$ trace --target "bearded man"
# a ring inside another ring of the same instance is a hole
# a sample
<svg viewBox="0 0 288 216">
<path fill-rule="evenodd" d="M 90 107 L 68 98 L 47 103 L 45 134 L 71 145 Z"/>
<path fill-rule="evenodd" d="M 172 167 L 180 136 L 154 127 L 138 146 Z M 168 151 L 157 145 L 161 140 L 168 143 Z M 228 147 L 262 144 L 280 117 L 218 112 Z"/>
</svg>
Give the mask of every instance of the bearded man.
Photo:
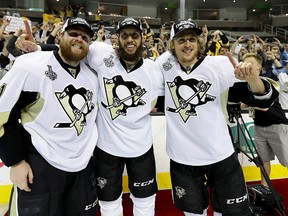
<svg viewBox="0 0 288 216">
<path fill-rule="evenodd" d="M 91 155 L 95 147 L 98 138 L 98 134 L 96 125 L 98 85 L 97 77 L 82 60 L 88 53 L 90 41 L 93 34 L 89 24 L 82 18 L 71 18 L 66 21 L 61 34 L 60 48 L 54 51 L 44 52 L 40 51 L 23 55 L 17 58 L 12 68 L 0 81 L 1 90 L 0 97 L 0 157 L 7 167 L 11 167 L 10 178 L 14 186 L 13 196 L 17 197 L 16 208 L 9 211 L 11 215 L 32 216 L 60 216 L 64 215 L 75 216 L 95 216 L 97 211 L 97 191 L 95 183 L 96 179 Z"/>
<path fill-rule="evenodd" d="M 104 43 L 95 42 L 91 45 L 87 59 L 90 66 L 97 71 L 98 78 L 100 86 L 99 102 L 99 111 L 97 119 L 97 124 L 99 131 L 99 137 L 94 154 L 96 161 L 97 190 L 99 198 L 100 210 L 102 216 L 118 216 L 123 215 L 122 198 L 122 176 L 124 168 L 126 165 L 129 181 L 130 197 L 133 203 L 133 216 L 151 216 L 155 214 L 155 200 L 157 188 L 155 161 L 152 143 L 151 119 L 150 112 L 155 106 L 158 95 L 158 88 L 162 87 L 162 76 L 158 67 L 154 61 L 142 58 L 142 43 L 143 39 L 141 22 L 133 18 L 128 17 L 118 23 L 118 29 L 117 27 L 119 49 L 113 49 L 113 47 Z"/>
</svg>

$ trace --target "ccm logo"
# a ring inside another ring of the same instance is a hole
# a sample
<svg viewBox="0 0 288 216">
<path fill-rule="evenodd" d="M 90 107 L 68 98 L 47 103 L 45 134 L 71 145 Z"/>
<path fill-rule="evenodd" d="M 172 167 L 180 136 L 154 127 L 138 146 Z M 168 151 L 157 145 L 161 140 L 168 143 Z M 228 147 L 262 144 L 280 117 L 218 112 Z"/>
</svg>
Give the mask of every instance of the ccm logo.
<svg viewBox="0 0 288 216">
<path fill-rule="evenodd" d="M 89 210 L 97 205 L 98 201 L 98 199 L 96 199 L 93 203 L 85 206 L 85 211 Z"/>
<path fill-rule="evenodd" d="M 142 182 L 138 183 L 136 182 L 132 185 L 135 187 L 144 187 L 149 185 L 153 183 L 154 183 L 154 178 L 150 180 L 145 182 Z"/>
<path fill-rule="evenodd" d="M 238 198 L 231 199 L 227 199 L 227 204 L 235 204 L 243 202 L 246 200 L 247 200 L 248 196 L 247 194 L 243 196 Z"/>
</svg>

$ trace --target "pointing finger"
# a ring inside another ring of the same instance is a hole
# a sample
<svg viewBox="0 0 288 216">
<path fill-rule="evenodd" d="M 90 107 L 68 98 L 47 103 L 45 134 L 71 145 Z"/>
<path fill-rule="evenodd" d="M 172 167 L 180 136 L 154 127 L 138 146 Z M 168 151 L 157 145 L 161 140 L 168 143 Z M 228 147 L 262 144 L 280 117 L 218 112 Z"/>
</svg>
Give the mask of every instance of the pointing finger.
<svg viewBox="0 0 288 216">
<path fill-rule="evenodd" d="M 236 60 L 234 58 L 230 52 L 228 53 L 227 54 L 227 55 L 229 59 L 229 60 L 233 66 L 235 68 L 237 64 Z"/>
<path fill-rule="evenodd" d="M 33 41 L 33 37 L 31 29 L 29 24 L 27 20 L 23 20 L 24 22 L 25 27 L 26 31 L 26 38 L 31 41 Z"/>
</svg>

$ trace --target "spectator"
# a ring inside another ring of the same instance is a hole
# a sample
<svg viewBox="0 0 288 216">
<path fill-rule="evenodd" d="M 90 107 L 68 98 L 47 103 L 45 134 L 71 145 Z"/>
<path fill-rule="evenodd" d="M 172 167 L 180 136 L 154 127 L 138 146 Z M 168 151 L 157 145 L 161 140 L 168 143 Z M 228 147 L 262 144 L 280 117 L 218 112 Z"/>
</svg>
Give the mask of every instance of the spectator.
<svg viewBox="0 0 288 216">
<path fill-rule="evenodd" d="M 118 43 L 119 39 L 117 34 L 112 34 L 110 37 L 110 44 L 111 44 L 113 48 L 118 48 Z"/>
<path fill-rule="evenodd" d="M 63 21 L 58 22 L 60 23 L 55 24 L 53 29 L 51 33 L 49 35 L 47 39 L 47 44 L 58 44 L 60 43 L 59 38 L 61 32 L 63 27 L 64 23 Z"/>
<path fill-rule="evenodd" d="M 11 38 L 11 35 L 7 34 L 4 33 L 6 27 L 10 24 L 10 20 L 4 18 L 0 27 L 0 35 L 1 43 L 0 66 L 0 79 L 4 76 L 7 71 L 6 72 L 6 67 L 10 62 L 9 56 L 9 52 L 6 47 L 8 43 Z"/>
<path fill-rule="evenodd" d="M 15 58 L 13 58 L 7 49 L 7 45 L 12 36 L 11 35 L 7 35 L 3 37 L 5 38 L 5 40 L 3 49 L 0 56 L 0 67 L 1 65 L 0 72 L 0 79 L 9 71 L 14 62 Z"/>
<path fill-rule="evenodd" d="M 288 74 L 286 73 L 281 73 L 278 75 L 279 81 L 278 80 L 280 87 L 279 101 L 281 105 L 284 108 L 282 109 L 288 110 Z M 288 72 L 288 69 L 286 69 L 287 70 Z"/>
<path fill-rule="evenodd" d="M 166 49 L 168 44 L 169 38 L 169 34 L 167 30 L 168 28 L 170 31 L 171 26 L 175 23 L 172 21 L 170 22 L 166 22 L 162 25 L 160 29 L 160 33 L 159 37 L 162 41 L 164 45 L 165 49 Z"/>
<path fill-rule="evenodd" d="M 9 41 L 7 45 L 7 49 L 15 58 L 23 54 L 24 52 L 18 49 L 15 45 L 15 43 L 18 38 L 22 33 L 24 30 L 25 32 L 25 27 L 23 27 L 17 30 Z"/>
<path fill-rule="evenodd" d="M 100 28 L 97 32 L 97 37 L 96 41 L 100 42 L 104 42 L 106 40 L 105 35 L 104 29 Z"/>
<path fill-rule="evenodd" d="M 10 20 L 5 18 L 3 18 L 1 23 L 0 30 L 0 38 L 3 39 L 3 35 L 6 28 L 10 23 Z"/>
<path fill-rule="evenodd" d="M 154 32 L 150 27 L 146 19 L 142 19 L 143 26 L 144 24 L 145 26 L 143 28 L 143 35 L 144 39 L 146 39 L 154 35 Z"/>
<path fill-rule="evenodd" d="M 166 50 L 164 45 L 162 44 L 164 43 L 156 43 L 156 48 L 159 56 L 165 52 Z"/>
<path fill-rule="evenodd" d="M 278 81 L 278 77 L 276 71 L 276 70 L 280 70 L 283 69 L 283 68 L 280 62 L 280 53 L 278 45 L 274 45 L 271 47 L 271 51 L 268 50 L 265 54 L 267 55 L 265 55 L 264 66 L 262 72 L 262 76 L 265 76 L 270 78 L 276 81 Z"/>
<path fill-rule="evenodd" d="M 243 103 L 242 107 L 250 106 L 249 112 L 250 116 L 254 119 L 254 137 L 258 153 L 264 163 L 264 167 L 269 177 L 271 170 L 271 166 L 270 161 L 274 160 L 276 155 L 279 161 L 283 166 L 288 167 L 288 133 L 287 135 L 288 127 L 288 120 L 285 115 L 285 113 L 280 104 L 278 99 L 273 103 L 269 109 L 261 109 L 255 108 L 254 104 L 250 104 L 249 101 L 247 103 L 247 98 L 243 98 L 243 95 L 239 95 L 239 100 L 232 102 L 237 102 L 241 101 Z M 243 58 L 243 62 L 251 63 L 253 69 L 261 73 L 262 69 L 262 59 L 259 55 L 248 53 Z M 231 93 L 237 94 L 236 92 L 240 91 L 239 86 L 242 85 L 238 83 L 234 85 L 234 89 L 230 89 Z M 268 187 L 267 178 L 266 180 L 264 176 L 261 172 L 261 184 Z"/>
<path fill-rule="evenodd" d="M 223 55 L 227 56 L 228 54 L 229 52 L 230 54 L 230 47 L 228 46 L 222 45 L 224 46 L 221 46 L 219 50 L 219 54 L 217 55 Z"/>
<path fill-rule="evenodd" d="M 206 50 L 207 55 L 211 55 L 213 56 L 218 55 L 219 51 L 219 50 L 221 47 L 222 46 L 229 46 L 229 40 L 226 35 L 226 34 L 219 30 L 216 30 L 211 34 L 210 39 L 208 36 L 207 41 L 207 52 Z"/>
<path fill-rule="evenodd" d="M 70 5 L 66 8 L 65 13 L 66 11 L 66 18 L 70 18 L 73 17 L 73 9 L 71 5 Z"/>
</svg>

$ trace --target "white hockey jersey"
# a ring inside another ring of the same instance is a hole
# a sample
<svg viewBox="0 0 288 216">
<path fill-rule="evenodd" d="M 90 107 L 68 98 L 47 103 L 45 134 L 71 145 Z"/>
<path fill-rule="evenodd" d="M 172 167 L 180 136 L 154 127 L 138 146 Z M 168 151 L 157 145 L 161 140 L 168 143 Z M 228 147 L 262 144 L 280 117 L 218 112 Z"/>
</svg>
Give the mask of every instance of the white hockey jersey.
<svg viewBox="0 0 288 216">
<path fill-rule="evenodd" d="M 168 52 L 166 52 L 159 57 L 157 62 L 163 74 L 165 81 L 165 103 L 167 126 L 167 153 L 170 158 L 176 162 L 188 165 L 208 165 L 222 160 L 231 155 L 234 151 L 232 142 L 228 132 L 228 128 L 222 110 L 220 95 L 236 81 L 233 68 L 227 57 L 221 56 L 205 57 L 203 61 L 198 66 L 190 73 L 182 70 L 179 63 L 175 57 Z"/>
<path fill-rule="evenodd" d="M 83 169 L 87 166 L 97 142 L 98 134 L 97 128 L 95 123 L 97 112 L 98 81 L 96 76 L 83 61 L 75 69 L 63 62 L 56 51 L 52 52 L 37 52 L 21 56 L 17 58 L 12 68 L 0 82 L 0 150 L 2 153 L 0 157 L 3 158 L 9 166 L 23 160 L 25 156 L 23 150 L 25 144 L 23 134 L 21 131 L 21 124 L 30 135 L 33 144 L 38 152 L 53 166 L 61 170 L 71 172 L 75 172 Z M 20 125 L 18 119 L 20 119 Z"/>
<path fill-rule="evenodd" d="M 151 119 L 150 112 L 155 105 L 159 90 L 162 85 L 163 81 L 162 75 L 156 63 L 148 59 L 142 60 L 129 71 L 125 69 L 125 64 L 116 54 L 112 46 L 99 42 L 94 42 L 90 47 L 88 58 L 88 64 L 97 71 L 100 86 L 99 103 L 99 111 L 97 119 L 97 124 L 99 131 L 99 137 L 97 145 L 99 148 L 110 154 L 121 157 L 136 157 L 142 155 L 151 148 L 152 142 Z"/>
</svg>

